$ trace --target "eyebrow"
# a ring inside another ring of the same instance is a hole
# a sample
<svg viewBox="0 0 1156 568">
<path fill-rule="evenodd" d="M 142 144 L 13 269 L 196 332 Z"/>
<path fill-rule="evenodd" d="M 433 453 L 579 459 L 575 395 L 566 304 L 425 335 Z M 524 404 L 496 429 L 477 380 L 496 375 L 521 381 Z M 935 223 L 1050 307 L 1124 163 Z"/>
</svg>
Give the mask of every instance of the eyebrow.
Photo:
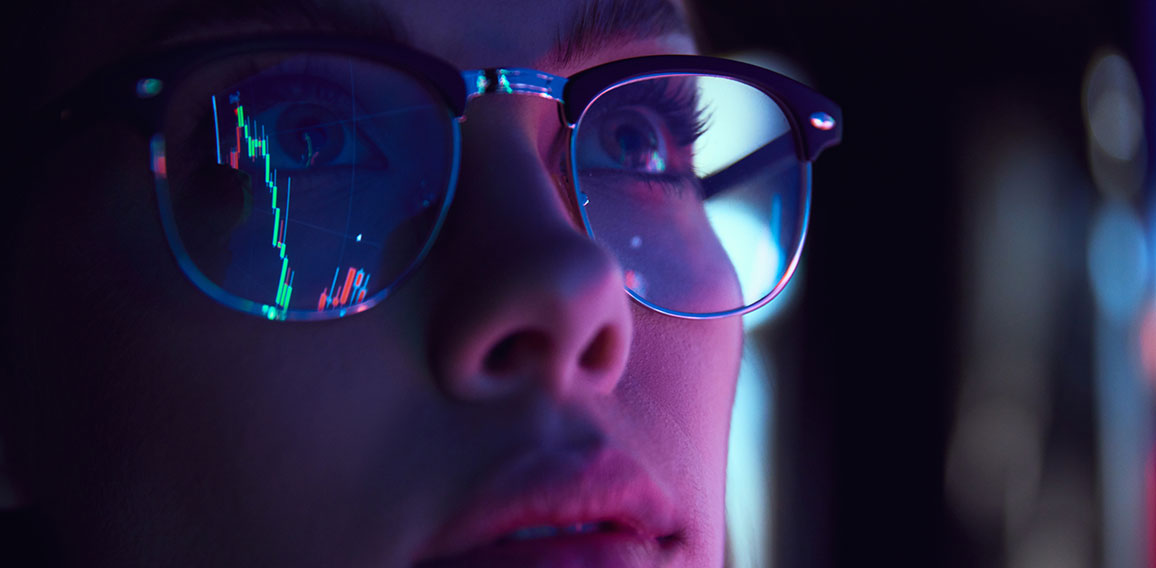
<svg viewBox="0 0 1156 568">
<path fill-rule="evenodd" d="M 195 35 L 213 34 L 214 32 L 231 33 L 241 24 L 255 32 L 298 32 L 304 30 L 368 36 L 377 40 L 410 44 L 403 28 L 374 2 L 343 6 L 342 10 L 326 9 L 324 1 L 312 0 L 212 0 L 198 3 L 196 8 L 178 13 L 156 26 L 153 41 L 158 44 Z"/>
</svg>

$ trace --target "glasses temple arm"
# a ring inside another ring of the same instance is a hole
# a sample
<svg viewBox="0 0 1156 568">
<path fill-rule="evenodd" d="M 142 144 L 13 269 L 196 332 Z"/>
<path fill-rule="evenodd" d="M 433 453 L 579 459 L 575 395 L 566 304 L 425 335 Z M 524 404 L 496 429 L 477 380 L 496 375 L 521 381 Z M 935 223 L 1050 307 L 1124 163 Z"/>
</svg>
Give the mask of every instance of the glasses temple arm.
<svg viewBox="0 0 1156 568">
<path fill-rule="evenodd" d="M 744 184 L 756 175 L 775 175 L 800 162 L 795 147 L 794 141 L 788 133 L 771 141 L 742 158 L 730 166 L 701 179 L 704 201 L 732 187 Z"/>
</svg>

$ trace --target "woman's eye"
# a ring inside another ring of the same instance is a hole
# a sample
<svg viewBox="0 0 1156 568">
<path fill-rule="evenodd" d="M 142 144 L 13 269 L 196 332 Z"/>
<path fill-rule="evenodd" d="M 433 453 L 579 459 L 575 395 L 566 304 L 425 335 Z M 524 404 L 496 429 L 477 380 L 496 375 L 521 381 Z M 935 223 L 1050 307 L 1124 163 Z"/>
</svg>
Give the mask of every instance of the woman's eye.
<svg viewBox="0 0 1156 568">
<path fill-rule="evenodd" d="M 643 110 L 622 109 L 604 118 L 599 128 L 599 135 L 601 146 L 615 166 L 623 169 L 646 173 L 662 173 L 666 171 L 669 159 L 665 133 Z"/>
<path fill-rule="evenodd" d="M 285 162 L 303 168 L 327 164 L 342 153 L 346 141 L 343 126 L 337 116 L 320 105 L 305 103 L 293 105 L 280 114 L 276 122 L 276 135 L 275 139 L 284 155 Z"/>
<path fill-rule="evenodd" d="M 327 106 L 309 102 L 294 102 L 275 105 L 256 116 L 258 124 L 272 125 L 272 132 L 265 132 L 271 142 L 269 150 L 272 161 L 283 171 L 303 170 L 331 166 L 344 166 L 373 163 L 379 168 L 384 155 L 370 156 L 372 144 L 361 135 L 354 122 L 342 119 L 339 115 Z"/>
</svg>

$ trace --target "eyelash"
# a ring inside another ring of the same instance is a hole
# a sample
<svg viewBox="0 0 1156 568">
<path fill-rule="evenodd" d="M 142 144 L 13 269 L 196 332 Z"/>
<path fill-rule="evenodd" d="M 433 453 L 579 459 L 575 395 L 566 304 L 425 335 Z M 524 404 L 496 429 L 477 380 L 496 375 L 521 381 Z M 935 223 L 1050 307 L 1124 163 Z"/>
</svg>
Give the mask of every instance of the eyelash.
<svg viewBox="0 0 1156 568">
<path fill-rule="evenodd" d="M 700 107 L 698 93 L 693 83 L 685 81 L 675 82 L 668 80 L 653 80 L 620 87 L 618 91 L 612 91 L 606 95 L 616 97 L 602 108 L 613 108 L 621 106 L 643 106 L 654 110 L 670 131 L 674 143 L 679 147 L 690 148 L 706 130 L 709 119 L 704 109 Z M 670 197 L 682 197 L 689 186 L 701 200 L 703 191 L 694 172 L 658 174 L 652 173 L 634 173 L 637 181 Z"/>
<path fill-rule="evenodd" d="M 668 79 L 646 80 L 622 87 L 608 94 L 610 96 L 618 95 L 610 106 L 642 105 L 653 109 L 663 120 L 671 132 L 673 140 L 678 146 L 689 147 L 693 145 L 706 129 L 709 118 L 699 104 L 698 92 L 691 83 L 686 81 L 674 82 Z"/>
<path fill-rule="evenodd" d="M 692 146 L 705 131 L 707 126 L 707 118 L 704 110 L 699 105 L 698 91 L 683 85 L 673 96 L 663 97 L 656 101 L 659 105 L 659 111 L 671 126 L 672 134 L 677 144 L 688 147 Z"/>
</svg>

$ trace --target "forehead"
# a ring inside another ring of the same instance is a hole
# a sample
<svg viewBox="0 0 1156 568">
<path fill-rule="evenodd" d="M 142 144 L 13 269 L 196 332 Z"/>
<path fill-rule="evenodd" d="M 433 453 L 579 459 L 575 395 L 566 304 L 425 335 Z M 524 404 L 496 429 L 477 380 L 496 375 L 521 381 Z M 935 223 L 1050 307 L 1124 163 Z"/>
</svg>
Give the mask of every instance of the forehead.
<svg viewBox="0 0 1156 568">
<path fill-rule="evenodd" d="M 439 55 L 463 68 L 478 68 L 497 65 L 547 67 L 574 62 L 565 59 L 600 59 L 598 51 L 631 51 L 631 44 L 649 44 L 648 49 L 678 52 L 691 50 L 683 3 L 670 0 L 496 0 L 468 2 L 457 0 L 437 0 L 426 2 L 388 1 L 378 4 L 396 15 L 415 46 Z"/>
<path fill-rule="evenodd" d="M 552 44 L 565 20 L 573 13 L 575 3 L 562 0 L 535 1 L 513 0 L 495 0 L 488 2 L 460 2 L 453 0 L 435 0 L 431 2 L 410 2 L 394 0 L 382 0 L 379 5 L 399 23 L 402 35 L 416 47 L 434 53 L 463 67 L 483 67 L 497 61 L 511 61 L 502 65 L 526 65 L 525 57 L 544 53 Z"/>
<path fill-rule="evenodd" d="M 406 43 L 445 59 L 463 69 L 502 66 L 534 67 L 562 74 L 618 58 L 655 53 L 690 53 L 694 48 L 686 21 L 684 0 L 168 0 L 115 0 L 103 3 L 63 0 L 65 7 L 47 39 L 49 62 L 45 84 L 50 95 L 65 89 L 85 75 L 110 62 L 154 44 L 254 33 L 313 31 L 362 36 Z"/>
</svg>

